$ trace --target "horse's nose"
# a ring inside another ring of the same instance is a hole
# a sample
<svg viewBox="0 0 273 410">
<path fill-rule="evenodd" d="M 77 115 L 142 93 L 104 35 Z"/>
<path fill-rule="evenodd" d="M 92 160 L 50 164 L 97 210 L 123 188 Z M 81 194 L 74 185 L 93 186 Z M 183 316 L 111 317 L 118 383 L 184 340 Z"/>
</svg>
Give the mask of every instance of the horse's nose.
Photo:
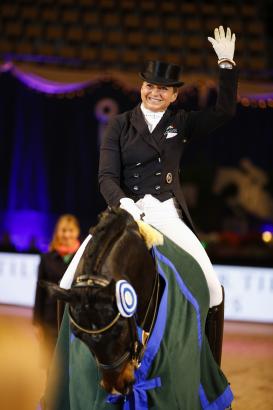
<svg viewBox="0 0 273 410">
<path fill-rule="evenodd" d="M 127 387 L 123 389 L 115 388 L 117 387 L 108 383 L 105 383 L 102 379 L 100 383 L 100 384 L 103 389 L 107 391 L 107 393 L 115 395 L 122 394 L 129 394 L 126 392 L 124 392 L 125 390 L 129 392 L 129 388 L 128 390 Z"/>
</svg>

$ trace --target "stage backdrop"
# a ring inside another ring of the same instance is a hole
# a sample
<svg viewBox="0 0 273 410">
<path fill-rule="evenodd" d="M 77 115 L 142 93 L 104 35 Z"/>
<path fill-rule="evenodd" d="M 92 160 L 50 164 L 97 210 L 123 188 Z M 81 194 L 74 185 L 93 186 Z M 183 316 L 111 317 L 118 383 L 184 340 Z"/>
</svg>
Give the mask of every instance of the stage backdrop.
<svg viewBox="0 0 273 410">
<path fill-rule="evenodd" d="M 63 213 L 73 213 L 81 219 L 83 235 L 87 232 L 89 226 L 96 222 L 98 213 L 107 207 L 98 190 L 97 176 L 100 139 L 107 122 L 112 115 L 133 108 L 139 101 L 139 94 L 137 90 L 129 89 L 113 79 L 79 84 L 56 84 L 48 82 L 31 75 L 27 76 L 15 69 L 9 68 L 1 71 L 0 79 L 0 233 L 9 232 L 18 250 L 27 248 L 30 242 L 36 242 L 39 249 L 46 249 L 56 217 Z M 272 193 L 273 134 L 272 136 L 273 111 L 272 104 L 260 104 L 256 102 L 248 107 L 238 104 L 237 116 L 228 124 L 207 138 L 189 145 L 183 160 L 183 177 L 190 207 L 198 227 L 204 231 L 222 229 L 223 212 L 230 213 L 218 191 L 212 188 L 215 184 L 215 177 L 220 168 L 236 169 L 246 175 L 245 167 L 240 165 L 241 158 L 247 158 L 250 163 L 266 175 L 266 180 L 263 186 L 270 200 Z M 189 87 L 180 96 L 178 106 L 188 109 L 198 109 L 198 88 Z M 256 215 L 249 209 L 243 210 L 248 225 L 255 224 L 271 223 L 272 219 L 269 215 Z M 211 90 L 207 96 L 207 105 L 213 104 L 216 97 L 216 90 Z"/>
</svg>

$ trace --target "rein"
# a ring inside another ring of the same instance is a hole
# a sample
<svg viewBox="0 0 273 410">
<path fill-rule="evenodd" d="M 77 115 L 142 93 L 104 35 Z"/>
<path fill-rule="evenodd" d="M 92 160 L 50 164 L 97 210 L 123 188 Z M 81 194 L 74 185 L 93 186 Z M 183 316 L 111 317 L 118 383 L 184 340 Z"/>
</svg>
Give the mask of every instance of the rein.
<svg viewBox="0 0 273 410">
<path fill-rule="evenodd" d="M 97 330 L 93 330 L 82 327 L 78 324 L 76 322 L 73 318 L 70 309 L 70 305 L 68 313 L 70 320 L 77 329 L 83 331 L 84 333 L 91 334 L 99 334 L 104 332 L 111 328 L 119 319 L 121 315 L 118 313 L 111 323 L 102 328 Z"/>
<path fill-rule="evenodd" d="M 133 319 L 136 327 L 136 319 L 135 315 L 126 319 L 129 320 L 131 340 L 133 340 L 133 350 L 127 351 L 117 360 L 109 364 L 103 364 L 96 359 L 98 366 L 102 369 L 107 371 L 116 369 L 119 367 L 130 357 L 135 368 L 139 368 L 150 337 L 151 332 L 153 328 L 156 316 L 159 296 L 159 287 L 160 285 L 158 272 L 157 274 L 151 295 L 144 318 L 142 322 L 141 326 L 144 327 L 151 305 L 152 300 L 156 289 L 156 300 L 155 307 L 149 331 L 145 340 L 142 344 L 139 340 L 134 340 L 134 336 L 132 326 L 132 319 Z M 105 279 L 87 275 L 81 275 L 77 277 L 75 287 L 104 287 L 111 283 Z M 72 316 L 70 307 L 69 305 L 68 313 L 70 321 L 78 330 L 88 334 L 98 335 L 110 329 L 117 323 L 121 316 L 120 311 L 109 324 L 99 329 L 94 330 L 85 328 L 79 325 Z"/>
</svg>

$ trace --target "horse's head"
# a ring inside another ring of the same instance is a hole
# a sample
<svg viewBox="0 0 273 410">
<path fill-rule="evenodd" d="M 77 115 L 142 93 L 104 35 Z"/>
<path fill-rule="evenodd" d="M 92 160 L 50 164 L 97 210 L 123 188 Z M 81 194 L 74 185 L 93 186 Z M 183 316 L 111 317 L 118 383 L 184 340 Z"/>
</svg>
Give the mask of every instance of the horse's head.
<svg viewBox="0 0 273 410">
<path fill-rule="evenodd" d="M 153 316 L 156 276 L 154 262 L 139 232 L 137 225 L 128 213 L 120 209 L 105 212 L 99 223 L 92 231 L 93 236 L 86 248 L 77 270 L 71 289 L 67 290 L 60 288 L 56 285 L 51 285 L 51 293 L 69 303 L 69 312 L 72 330 L 76 336 L 86 343 L 95 358 L 102 373 L 101 385 L 109 392 L 128 393 L 134 381 L 134 371 L 137 367 L 142 353 L 142 344 L 138 341 L 137 324 L 145 322 L 144 327 L 149 329 Z"/>
</svg>

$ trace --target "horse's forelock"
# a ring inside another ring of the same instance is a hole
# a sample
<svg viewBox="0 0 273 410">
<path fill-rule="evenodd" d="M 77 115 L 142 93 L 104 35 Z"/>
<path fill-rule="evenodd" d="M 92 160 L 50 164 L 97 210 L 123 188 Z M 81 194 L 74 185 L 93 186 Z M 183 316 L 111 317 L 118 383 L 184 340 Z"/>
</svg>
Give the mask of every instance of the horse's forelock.
<svg viewBox="0 0 273 410">
<path fill-rule="evenodd" d="M 120 227 L 123 231 L 127 225 L 132 223 L 134 221 L 132 217 L 129 213 L 125 211 L 120 208 L 112 208 L 102 212 L 99 216 L 99 222 L 96 226 L 91 228 L 90 232 L 93 236 L 99 238 L 101 234 L 102 235 L 108 234 L 108 232 L 112 227 L 113 229 L 113 224 L 120 224 Z"/>
<path fill-rule="evenodd" d="M 92 306 L 93 305 L 98 302 L 104 302 L 109 301 L 111 300 L 109 299 L 114 297 L 114 291 L 113 293 L 114 285 L 111 281 L 107 286 L 103 287 L 98 287 L 94 286 L 88 287 L 90 286 L 76 287 L 71 289 L 72 293 L 74 293 L 73 298 L 74 296 L 74 302 L 76 299 L 78 303 L 81 304 L 92 302 Z"/>
</svg>

